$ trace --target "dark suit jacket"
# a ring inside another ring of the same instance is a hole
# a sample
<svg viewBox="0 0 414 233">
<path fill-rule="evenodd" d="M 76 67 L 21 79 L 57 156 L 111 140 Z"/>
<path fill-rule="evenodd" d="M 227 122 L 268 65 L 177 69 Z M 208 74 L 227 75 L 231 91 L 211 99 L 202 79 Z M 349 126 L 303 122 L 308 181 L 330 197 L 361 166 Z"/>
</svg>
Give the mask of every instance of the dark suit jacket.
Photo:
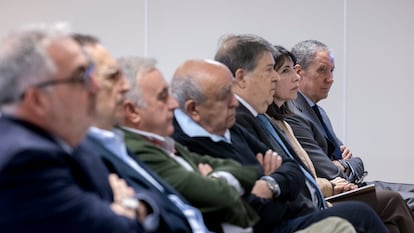
<svg viewBox="0 0 414 233">
<path fill-rule="evenodd" d="M 126 144 L 133 153 L 137 157 L 151 168 L 188 200 L 193 206 L 199 208 L 203 214 L 204 219 L 210 230 L 219 231 L 222 223 L 226 222 L 246 228 L 254 225 L 258 220 L 256 213 L 240 196 L 236 189 L 223 180 L 219 179 L 214 179 L 201 175 L 197 167 L 199 163 L 208 163 L 213 169 L 213 171 L 225 171 L 231 173 L 239 182 L 248 195 L 258 176 L 256 169 L 252 167 L 243 167 L 238 163 L 230 159 L 220 159 L 208 156 L 203 156 L 191 152 L 178 143 L 175 143 L 176 154 L 186 161 L 192 167 L 194 171 L 189 171 L 184 168 L 161 148 L 146 140 L 141 135 L 128 131 L 124 131 Z"/>
<path fill-rule="evenodd" d="M 300 189 L 298 192 L 298 187 L 294 188 L 291 185 L 287 190 L 287 192 L 297 193 L 298 196 L 295 202 L 291 203 L 290 210 L 292 216 L 297 216 L 314 211 L 316 208 L 312 202 L 311 195 L 304 182 L 305 177 L 299 167 L 300 165 L 304 169 L 309 171 L 306 166 L 299 157 L 291 146 L 288 140 L 282 131 L 271 122 L 272 126 L 279 135 L 289 152 L 295 159 L 291 159 L 282 147 L 264 127 L 260 121 L 241 103 L 237 108 L 236 122 L 251 133 L 259 140 L 278 153 L 283 159 L 282 167 L 277 170 L 282 169 L 289 164 L 289 166 L 297 165 L 297 172 L 292 172 L 292 169 L 287 169 L 291 172 L 283 171 L 284 175 L 290 178 L 292 183 L 299 185 Z"/>
<path fill-rule="evenodd" d="M 333 158 L 335 158 L 332 154 L 334 150 L 334 145 L 329 139 L 318 117 L 306 100 L 302 93 L 299 92 L 296 100 L 288 104 L 289 108 L 295 113 L 286 116 L 286 120 L 292 128 L 297 139 L 302 146 L 309 155 L 316 169 L 317 176 L 322 178 L 333 179 L 338 176 L 347 179 L 352 182 L 355 180 L 352 180 L 336 166 L 332 162 Z M 364 171 L 364 166 L 362 160 L 358 157 L 352 157 L 349 162 L 355 171 L 361 175 Z M 342 146 L 342 143 L 338 139 L 337 143 Z M 329 121 L 328 122 L 328 127 L 332 127 Z M 337 138 L 333 131 L 333 136 Z M 320 108 L 322 112 L 324 110 Z"/>
<path fill-rule="evenodd" d="M 154 178 L 157 182 L 163 186 L 164 190 L 163 192 L 161 191 L 152 184 L 138 172 L 123 161 L 118 157 L 104 147 L 100 142 L 89 136 L 87 136 L 82 145 L 90 151 L 91 151 L 102 159 L 107 167 L 110 171 L 117 174 L 122 178 L 126 180 L 128 184 L 138 193 L 151 194 L 151 203 L 156 205 L 160 212 L 161 219 L 159 232 L 192 232 L 187 219 L 182 212 L 168 197 L 168 195 L 173 194 L 182 199 L 185 204 L 186 202 L 175 190 L 168 185 L 157 175 L 153 172 L 143 163 L 137 159 L 131 153 L 130 155 L 136 162 Z M 147 195 L 146 198 L 150 198 Z"/>
<path fill-rule="evenodd" d="M 112 193 L 108 181 L 108 173 L 101 161 L 87 155 L 75 156 L 82 150 L 78 150 L 73 154 L 68 154 L 48 133 L 37 127 L 26 122 L 4 116 L 0 117 L 0 155 L 0 230 L 8 232 L 143 232 L 142 228 L 136 221 L 116 215 L 111 209 Z"/>
<path fill-rule="evenodd" d="M 300 194 L 304 186 L 304 178 L 296 162 L 287 158 L 283 166 L 271 175 L 280 185 L 282 192 L 282 196 L 272 201 L 267 201 L 252 195 L 247 199 L 253 208 L 257 211 L 261 218 L 261 220 L 255 228 L 255 232 L 267 232 L 275 226 L 288 219 L 293 218 L 306 213 L 312 212 L 314 209 L 311 202 L 301 202 L 304 197 Z M 215 142 L 207 137 L 190 137 L 184 133 L 176 121 L 174 121 L 175 130 L 173 135 L 174 139 L 187 146 L 189 150 L 202 154 L 207 154 L 217 157 L 232 158 L 243 164 L 256 166 L 263 175 L 263 171 L 255 156 L 259 152 L 264 153 L 269 147 L 260 142 L 256 138 L 243 128 L 236 124 L 230 129 L 231 133 L 231 144 L 223 142 Z"/>
<path fill-rule="evenodd" d="M 306 165 L 302 163 L 302 161 L 291 146 L 288 140 L 282 131 L 275 125 L 271 122 L 273 127 L 278 133 L 280 137 L 292 156 L 294 156 L 295 160 L 291 159 L 286 153 L 284 149 L 281 146 L 273 137 L 262 125 L 252 113 L 241 103 L 237 109 L 236 122 L 240 125 L 246 129 L 251 133 L 259 140 L 265 144 L 270 148 L 278 153 L 282 157 L 284 162 L 282 166 L 286 166 L 286 164 L 294 164 L 297 166 L 301 166 L 310 173 Z M 298 181 L 304 180 L 304 175 L 299 169 L 299 173 L 294 178 Z M 294 192 L 298 192 L 297 188 L 295 189 L 290 189 Z M 288 188 L 293 188 L 292 186 Z"/>
</svg>

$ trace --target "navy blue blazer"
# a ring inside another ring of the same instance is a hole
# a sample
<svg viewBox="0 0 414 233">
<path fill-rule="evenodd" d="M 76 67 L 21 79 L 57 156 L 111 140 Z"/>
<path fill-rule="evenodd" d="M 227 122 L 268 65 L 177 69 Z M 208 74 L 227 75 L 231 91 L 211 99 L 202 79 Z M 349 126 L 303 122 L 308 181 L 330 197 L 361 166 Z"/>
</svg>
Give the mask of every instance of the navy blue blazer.
<svg viewBox="0 0 414 233">
<path fill-rule="evenodd" d="M 249 111 L 241 102 L 236 111 L 236 122 L 253 134 L 256 138 L 275 151 L 282 157 L 284 162 L 278 170 L 284 171 L 287 178 L 284 179 L 292 180 L 290 184 L 298 185 L 301 188 L 298 192 L 298 187 L 288 186 L 287 192 L 295 193 L 298 195 L 296 200 L 290 203 L 290 214 L 287 216 L 298 216 L 312 212 L 316 210 L 316 208 L 312 202 L 311 195 L 305 185 L 305 176 L 300 170 L 299 166 L 302 166 L 306 170 L 308 170 L 289 143 L 283 132 L 271 122 L 273 128 L 277 131 L 279 135 L 289 152 L 295 159 L 290 158 L 281 146 L 250 111 Z M 284 167 L 291 166 L 292 167 L 294 163 L 296 170 L 288 169 L 280 170 Z M 277 178 L 274 179 L 279 182 Z"/>
<path fill-rule="evenodd" d="M 335 158 L 332 154 L 334 150 L 334 146 L 325 131 L 316 114 L 306 100 L 303 94 L 299 91 L 297 98 L 293 101 L 288 102 L 290 109 L 295 113 L 287 115 L 286 120 L 292 128 L 296 137 L 309 156 L 315 166 L 317 176 L 329 179 L 333 179 L 339 176 L 348 180 L 353 183 L 357 177 L 362 177 L 365 170 L 364 168 L 364 164 L 361 158 L 354 156 L 347 161 L 350 165 L 357 176 L 348 176 L 332 163 Z M 334 137 L 337 138 L 330 122 L 327 118 L 327 125 L 331 130 Z M 338 139 L 337 143 L 342 146 L 342 142 Z M 320 111 L 324 111 L 321 107 Z"/>
<path fill-rule="evenodd" d="M 162 192 L 158 189 L 139 173 L 123 161 L 118 157 L 112 154 L 112 152 L 106 149 L 100 142 L 89 136 L 88 135 L 81 145 L 92 153 L 101 158 L 106 166 L 110 171 L 110 172 L 118 174 L 121 178 L 125 179 L 129 186 L 135 189 L 138 194 L 143 192 L 150 194 L 151 200 L 148 200 L 148 195 L 146 196 L 147 201 L 151 201 L 151 204 L 155 204 L 159 211 L 160 217 L 160 224 L 158 232 L 192 232 L 192 231 L 187 219 L 182 212 L 168 197 L 169 194 L 173 194 L 177 196 L 185 203 L 187 202 L 171 187 L 162 180 L 158 175 L 153 172 L 143 163 L 136 158 L 136 156 L 131 156 L 134 160 L 154 178 L 157 182 L 163 186 L 164 191 Z"/>
<path fill-rule="evenodd" d="M 250 205 L 254 208 L 261 218 L 259 222 L 254 228 L 256 232 L 268 232 L 282 222 L 316 210 L 311 201 L 302 194 L 305 184 L 304 177 L 297 164 L 294 160 L 284 156 L 284 163 L 278 170 L 271 175 L 279 184 L 283 194 L 279 197 L 270 201 L 251 195 L 246 198 Z M 257 139 L 257 136 L 252 134 L 237 123 L 230 129 L 231 135 L 231 144 L 222 141 L 216 142 L 207 137 L 191 137 L 186 134 L 179 125 L 174 119 L 174 129 L 173 138 L 177 141 L 186 146 L 191 151 L 201 154 L 207 154 L 214 157 L 227 158 L 231 158 L 245 165 L 254 166 L 258 167 L 262 175 L 264 171 L 255 156 L 259 152 L 264 153 L 269 147 Z"/>
<path fill-rule="evenodd" d="M 142 226 L 136 221 L 115 214 L 110 207 L 112 200 L 112 192 L 108 182 L 108 172 L 100 161 L 93 157 L 83 156 L 77 157 L 64 151 L 57 141 L 46 132 L 32 124 L 3 115 L 0 119 L 0 212 L 0 230 L 7 232 L 100 232 L 144 232 Z"/>
</svg>

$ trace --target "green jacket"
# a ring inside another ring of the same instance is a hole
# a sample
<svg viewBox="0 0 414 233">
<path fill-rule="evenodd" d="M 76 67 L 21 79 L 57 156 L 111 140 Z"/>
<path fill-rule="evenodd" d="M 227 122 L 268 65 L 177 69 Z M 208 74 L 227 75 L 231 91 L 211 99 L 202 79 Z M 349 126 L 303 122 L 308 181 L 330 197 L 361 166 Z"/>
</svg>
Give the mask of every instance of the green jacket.
<svg viewBox="0 0 414 233">
<path fill-rule="evenodd" d="M 254 225 L 259 219 L 258 215 L 250 206 L 239 194 L 235 188 L 229 185 L 224 180 L 211 178 L 201 175 L 196 166 L 200 163 L 206 163 L 210 165 L 214 171 L 226 171 L 230 173 L 239 181 L 245 192 L 245 196 L 248 196 L 258 176 L 256 168 L 241 165 L 236 161 L 229 159 L 220 159 L 207 156 L 202 156 L 191 152 L 177 142 L 175 144 L 175 148 L 178 154 L 193 167 L 194 171 L 189 171 L 183 168 L 176 160 L 172 158 L 161 148 L 145 140 L 143 136 L 124 130 L 125 136 L 125 141 L 129 150 L 174 188 L 192 205 L 200 210 L 206 223 L 229 223 L 243 227 L 249 227 Z"/>
</svg>

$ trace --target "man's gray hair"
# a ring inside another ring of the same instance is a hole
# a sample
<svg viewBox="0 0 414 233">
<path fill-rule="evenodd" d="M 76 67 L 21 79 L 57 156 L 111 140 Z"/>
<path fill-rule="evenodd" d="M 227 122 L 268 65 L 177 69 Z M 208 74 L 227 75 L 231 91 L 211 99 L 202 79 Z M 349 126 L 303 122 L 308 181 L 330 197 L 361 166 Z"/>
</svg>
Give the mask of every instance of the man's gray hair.
<svg viewBox="0 0 414 233">
<path fill-rule="evenodd" d="M 297 64 L 301 65 L 303 69 L 307 69 L 308 67 L 313 61 L 315 57 L 317 52 L 322 51 L 326 51 L 330 53 L 332 53 L 332 51 L 328 46 L 321 42 L 316 40 L 305 40 L 298 43 L 292 47 L 291 51 L 294 56 L 295 56 Z"/>
<path fill-rule="evenodd" d="M 56 74 L 56 67 L 54 63 L 47 54 L 46 47 L 48 42 L 58 38 L 69 36 L 69 28 L 67 24 L 63 23 L 53 23 L 49 24 L 35 24 L 23 27 L 11 33 L 5 37 L 0 45 L 0 105 L 16 102 L 20 100 L 21 96 L 27 88 L 38 82 L 49 79 Z"/>
<path fill-rule="evenodd" d="M 214 59 L 226 65 L 230 70 L 235 77 L 237 69 L 241 68 L 250 71 L 254 70 L 258 64 L 258 60 L 265 52 L 269 52 L 273 54 L 274 50 L 273 45 L 263 38 L 257 35 L 251 34 L 227 34 L 222 36 L 219 40 L 218 50 L 217 51 Z"/>
<path fill-rule="evenodd" d="M 138 73 L 145 73 L 153 71 L 156 67 L 157 62 L 154 58 L 150 58 L 133 56 L 127 57 L 121 57 L 117 59 L 119 65 L 121 70 L 126 78 L 130 83 L 131 87 L 127 93 L 125 94 L 125 98 L 129 100 L 139 107 L 144 108 L 148 105 L 142 97 L 142 89 L 137 84 L 137 77 Z"/>
<path fill-rule="evenodd" d="M 186 101 L 191 99 L 192 100 L 199 104 L 204 102 L 206 99 L 201 88 L 202 88 L 196 78 L 192 77 L 191 75 L 181 76 L 175 75 L 172 80 L 170 86 L 172 95 L 177 101 L 181 110 L 184 110 L 185 104 Z"/>
</svg>

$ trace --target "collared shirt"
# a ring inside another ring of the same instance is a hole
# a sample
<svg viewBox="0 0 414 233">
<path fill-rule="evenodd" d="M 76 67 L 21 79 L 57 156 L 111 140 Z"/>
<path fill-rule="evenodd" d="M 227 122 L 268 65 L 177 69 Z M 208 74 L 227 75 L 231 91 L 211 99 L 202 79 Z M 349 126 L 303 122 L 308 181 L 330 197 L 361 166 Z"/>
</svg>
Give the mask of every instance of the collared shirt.
<svg viewBox="0 0 414 233">
<path fill-rule="evenodd" d="M 304 97 L 307 102 L 308 103 L 310 107 L 316 106 L 319 110 L 322 118 L 325 122 L 329 122 L 329 118 L 324 110 L 321 111 L 321 108 L 315 103 L 309 99 L 306 95 L 301 92 L 303 97 Z M 355 170 L 352 166 L 348 161 L 343 161 L 347 164 L 351 171 L 350 170 L 349 180 L 351 180 L 355 177 L 354 176 L 358 177 L 358 176 L 355 171 Z"/>
<path fill-rule="evenodd" d="M 240 103 L 244 106 L 252 113 L 254 117 L 257 117 L 258 113 L 252 106 L 239 96 L 237 95 L 235 95 L 237 99 L 239 102 Z"/>
<path fill-rule="evenodd" d="M 133 133 L 140 135 L 144 137 L 151 142 L 155 144 L 165 151 L 169 156 L 175 160 L 185 169 L 189 171 L 194 171 L 194 170 L 190 164 L 186 161 L 180 157 L 175 154 L 175 143 L 173 139 L 169 137 L 163 137 L 159 135 L 150 132 L 142 131 L 137 129 L 126 127 L 121 127 L 124 129 Z"/>
<path fill-rule="evenodd" d="M 191 137 L 207 137 L 211 139 L 212 141 L 216 142 L 223 141 L 227 143 L 231 144 L 231 135 L 229 130 L 227 129 L 224 135 L 223 136 L 212 134 L 205 130 L 205 129 L 195 122 L 186 114 L 180 109 L 176 109 L 174 112 L 174 115 L 179 125 L 184 132 L 186 134 Z"/>
<path fill-rule="evenodd" d="M 115 128 L 111 131 L 106 130 L 95 127 L 90 127 L 88 134 L 92 137 L 101 142 L 103 146 L 121 159 L 128 164 L 144 177 L 158 189 L 164 194 L 164 189 L 162 185 L 158 182 L 144 169 L 135 161 L 128 155 L 125 144 L 124 139 L 124 135 L 121 130 Z M 200 211 L 192 206 L 185 204 L 180 198 L 173 194 L 169 194 L 168 197 L 182 212 L 187 219 L 194 233 L 210 233 L 210 232 L 205 225 Z M 144 226 L 147 229 L 156 229 L 151 223 L 156 222 L 154 219 L 154 214 L 152 214 L 144 220 Z M 156 212 L 157 216 L 160 214 Z"/>
<path fill-rule="evenodd" d="M 95 127 L 89 127 L 88 135 L 94 138 L 98 141 L 108 150 L 135 169 L 158 189 L 163 190 L 163 187 L 149 174 L 134 161 L 127 153 L 123 137 L 122 131 L 115 129 L 111 131 L 106 130 Z M 153 213 L 146 217 L 143 223 L 144 228 L 150 231 L 154 231 L 159 224 L 159 211 L 157 206 L 152 204 L 150 200 L 146 200 L 147 204 L 151 206 Z M 136 198 L 139 199 L 139 194 L 137 194 Z"/>
<path fill-rule="evenodd" d="M 195 122 L 186 114 L 180 109 L 176 109 L 174 112 L 174 116 L 182 130 L 190 137 L 209 137 L 212 141 L 216 142 L 223 141 L 227 143 L 231 144 L 231 134 L 228 128 L 223 136 L 216 135 L 208 132 L 205 129 Z M 231 173 L 223 171 L 215 171 L 208 176 L 214 177 L 218 177 L 222 178 L 226 180 L 228 184 L 236 188 L 240 195 L 244 195 L 244 190 L 240 183 Z"/>
<path fill-rule="evenodd" d="M 120 129 L 114 129 L 111 131 L 106 130 L 95 127 L 91 127 L 88 132 L 89 136 L 94 138 L 101 142 L 103 146 L 111 152 L 133 168 L 143 176 L 157 188 L 161 191 L 165 191 L 164 190 L 163 186 L 156 181 L 153 177 L 134 160 L 128 155 L 125 144 L 124 139 L 124 135 Z"/>
<path fill-rule="evenodd" d="M 72 154 L 74 148 L 72 147 L 64 141 L 61 139 L 57 137 L 54 137 L 54 138 L 59 145 L 60 145 L 63 150 L 69 154 Z"/>
<path fill-rule="evenodd" d="M 300 92 L 305 99 L 308 104 L 308 105 L 312 107 L 313 106 L 317 104 L 315 103 L 309 98 L 304 94 L 301 92 Z"/>
</svg>

